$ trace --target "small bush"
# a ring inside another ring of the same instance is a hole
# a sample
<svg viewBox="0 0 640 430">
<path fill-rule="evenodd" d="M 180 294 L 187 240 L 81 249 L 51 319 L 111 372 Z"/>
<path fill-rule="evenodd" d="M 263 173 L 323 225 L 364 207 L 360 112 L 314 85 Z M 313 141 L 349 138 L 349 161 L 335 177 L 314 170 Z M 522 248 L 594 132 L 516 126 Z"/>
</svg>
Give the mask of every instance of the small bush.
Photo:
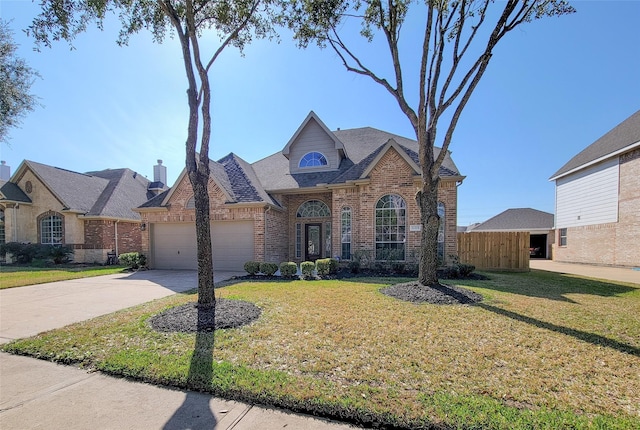
<svg viewBox="0 0 640 430">
<path fill-rule="evenodd" d="M 126 266 L 130 269 L 136 270 L 146 266 L 146 258 L 143 254 L 136 252 L 129 253 L 124 253 L 119 255 L 119 259 L 120 263 Z"/>
<path fill-rule="evenodd" d="M 69 262 L 74 252 L 73 249 L 67 246 L 56 246 L 50 245 L 48 254 L 55 264 L 60 264 Z"/>
<path fill-rule="evenodd" d="M 466 277 L 470 275 L 475 269 L 475 266 L 470 264 L 458 264 L 459 268 L 460 276 L 462 277 Z"/>
<path fill-rule="evenodd" d="M 445 277 L 453 279 L 462 278 L 468 277 L 475 269 L 475 266 L 468 264 L 457 263 L 446 267 L 444 273 Z"/>
<path fill-rule="evenodd" d="M 259 265 L 260 272 L 268 276 L 273 276 L 278 269 L 278 265 L 276 263 L 272 263 L 264 262 Z"/>
<path fill-rule="evenodd" d="M 406 264 L 403 262 L 402 262 L 395 261 L 391 262 L 391 270 L 396 274 L 402 274 L 406 273 Z"/>
<path fill-rule="evenodd" d="M 360 272 L 361 264 L 359 260 L 353 260 L 348 263 L 348 267 L 352 273 L 356 274 Z"/>
<path fill-rule="evenodd" d="M 284 277 L 294 277 L 297 273 L 297 264 L 294 262 L 283 262 L 280 264 L 280 268 L 281 276 Z"/>
<path fill-rule="evenodd" d="M 318 259 L 316 262 L 316 270 L 318 275 L 321 276 L 325 276 L 329 274 L 330 272 L 330 261 L 329 257 L 324 259 Z"/>
<path fill-rule="evenodd" d="M 302 273 L 302 275 L 305 279 L 309 279 L 312 278 L 313 274 L 313 270 L 315 269 L 315 262 L 305 261 L 300 264 L 300 268 Z"/>
<path fill-rule="evenodd" d="M 337 274 L 339 265 L 339 263 L 338 259 L 334 258 L 330 258 L 329 261 L 329 273 L 332 274 Z"/>
<path fill-rule="evenodd" d="M 257 274 L 260 270 L 260 262 L 253 261 L 249 261 L 244 264 L 244 269 L 249 275 L 253 276 Z"/>
</svg>

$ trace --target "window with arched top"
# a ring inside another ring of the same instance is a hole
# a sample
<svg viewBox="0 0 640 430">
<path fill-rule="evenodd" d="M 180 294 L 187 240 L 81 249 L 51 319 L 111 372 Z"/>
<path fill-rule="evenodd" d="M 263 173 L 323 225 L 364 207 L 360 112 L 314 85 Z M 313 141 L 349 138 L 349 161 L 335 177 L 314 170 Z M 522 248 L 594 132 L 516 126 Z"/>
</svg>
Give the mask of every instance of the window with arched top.
<svg viewBox="0 0 640 430">
<path fill-rule="evenodd" d="M 400 195 L 391 194 L 384 196 L 378 200 L 375 210 L 375 226 L 376 260 L 405 260 L 406 236 L 406 204 L 404 199 Z"/>
<path fill-rule="evenodd" d="M 185 209 L 195 209 L 195 199 L 196 198 L 192 197 L 186 202 Z"/>
<path fill-rule="evenodd" d="M 309 218 L 328 217 L 332 215 L 329 208 L 324 202 L 317 200 L 309 200 L 300 205 L 296 214 L 296 218 Z"/>
<path fill-rule="evenodd" d="M 326 157 L 322 153 L 318 152 L 309 152 L 302 157 L 299 164 L 299 168 L 305 168 L 327 166 L 328 164 Z"/>
<path fill-rule="evenodd" d="M 62 244 L 64 240 L 64 219 L 62 215 L 54 212 L 49 212 L 39 217 L 39 230 L 40 242 L 41 244 L 56 245 Z"/>
</svg>

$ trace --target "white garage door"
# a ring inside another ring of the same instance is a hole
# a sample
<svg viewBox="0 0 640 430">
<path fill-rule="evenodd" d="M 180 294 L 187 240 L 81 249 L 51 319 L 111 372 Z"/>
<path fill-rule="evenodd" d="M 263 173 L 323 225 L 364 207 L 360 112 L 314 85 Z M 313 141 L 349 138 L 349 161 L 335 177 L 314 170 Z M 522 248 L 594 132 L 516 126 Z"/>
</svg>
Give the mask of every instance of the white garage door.
<svg viewBox="0 0 640 430">
<path fill-rule="evenodd" d="M 197 256 L 195 228 L 195 224 L 173 223 L 156 223 L 151 226 L 153 262 L 154 268 L 163 269 L 174 269 L 197 270 Z M 243 270 L 244 262 L 254 260 L 253 221 L 230 221 L 212 223 L 212 242 L 214 261 L 214 270 Z"/>
</svg>

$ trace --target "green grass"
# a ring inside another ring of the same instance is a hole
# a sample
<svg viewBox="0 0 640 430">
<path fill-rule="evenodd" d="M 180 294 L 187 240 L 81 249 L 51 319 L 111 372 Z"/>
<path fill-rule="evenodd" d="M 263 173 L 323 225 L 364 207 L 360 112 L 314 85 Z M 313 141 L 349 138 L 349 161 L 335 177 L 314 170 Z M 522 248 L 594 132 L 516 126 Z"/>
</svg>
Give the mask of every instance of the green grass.
<svg viewBox="0 0 640 430">
<path fill-rule="evenodd" d="M 555 429 L 559 428 L 630 429 L 640 428 L 640 285 L 613 282 L 607 283 L 559 274 L 532 272 L 517 274 L 490 274 L 490 280 L 457 282 L 485 295 L 485 302 L 472 306 L 415 305 L 382 295 L 379 288 L 399 280 L 361 279 L 327 281 L 247 282 L 229 286 L 217 291 L 224 297 L 251 301 L 263 309 L 262 317 L 250 326 L 208 334 L 155 333 L 148 325 L 146 319 L 166 308 L 197 300 L 194 295 L 177 295 L 6 345 L 4 350 L 86 367 L 153 383 L 205 391 L 224 397 L 272 405 L 364 424 L 380 424 L 411 428 L 443 427 L 478 429 Z"/>
<path fill-rule="evenodd" d="M 0 268 L 0 289 L 19 287 L 43 283 L 74 279 L 104 275 L 119 273 L 123 270 L 123 266 L 104 266 L 70 267 L 67 266 L 42 268 L 21 266 L 10 266 L 2 265 Z"/>
</svg>

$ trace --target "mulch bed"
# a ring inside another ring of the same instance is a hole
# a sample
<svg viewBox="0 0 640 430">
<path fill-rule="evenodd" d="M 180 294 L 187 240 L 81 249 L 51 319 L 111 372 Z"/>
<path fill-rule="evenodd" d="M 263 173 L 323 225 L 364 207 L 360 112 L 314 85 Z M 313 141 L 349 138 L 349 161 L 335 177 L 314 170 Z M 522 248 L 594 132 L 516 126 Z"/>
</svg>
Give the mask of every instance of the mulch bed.
<svg viewBox="0 0 640 430">
<path fill-rule="evenodd" d="M 416 281 L 405 283 L 397 284 L 381 289 L 381 293 L 401 300 L 416 303 L 445 304 L 467 304 L 478 303 L 484 299 L 481 295 L 465 288 L 440 284 L 429 286 L 425 286 Z"/>
<path fill-rule="evenodd" d="M 249 324 L 260 317 L 261 311 L 256 305 L 245 301 L 225 299 L 216 299 L 216 307 L 201 307 L 196 303 L 190 303 L 165 310 L 149 319 L 149 323 L 155 330 L 163 332 L 183 332 L 187 333 L 204 332 L 210 332 L 216 329 L 234 328 Z"/>
</svg>

